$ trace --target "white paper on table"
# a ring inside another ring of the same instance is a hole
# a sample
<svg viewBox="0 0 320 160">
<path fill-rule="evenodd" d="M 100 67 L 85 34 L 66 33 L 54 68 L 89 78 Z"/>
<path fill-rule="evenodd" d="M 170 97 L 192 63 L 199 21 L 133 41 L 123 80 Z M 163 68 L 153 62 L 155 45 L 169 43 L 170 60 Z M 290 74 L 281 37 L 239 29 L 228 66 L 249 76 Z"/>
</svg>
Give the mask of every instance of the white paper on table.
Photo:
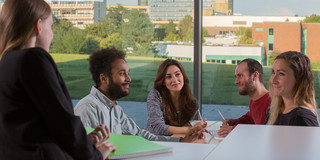
<svg viewBox="0 0 320 160">
<path fill-rule="evenodd" d="M 217 140 L 222 140 L 226 137 L 223 137 L 218 134 L 218 130 L 212 130 L 210 131 L 209 131 L 212 136 Z"/>
</svg>

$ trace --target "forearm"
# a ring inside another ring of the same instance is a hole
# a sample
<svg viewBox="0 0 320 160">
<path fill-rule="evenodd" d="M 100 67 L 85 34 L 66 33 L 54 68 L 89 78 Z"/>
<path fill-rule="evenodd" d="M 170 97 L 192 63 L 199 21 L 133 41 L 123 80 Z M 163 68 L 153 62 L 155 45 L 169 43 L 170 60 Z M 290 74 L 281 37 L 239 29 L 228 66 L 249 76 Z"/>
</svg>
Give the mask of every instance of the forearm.
<svg viewBox="0 0 320 160">
<path fill-rule="evenodd" d="M 190 127 L 183 127 L 169 126 L 168 131 L 168 135 L 177 134 L 185 134 L 189 128 Z"/>
<path fill-rule="evenodd" d="M 253 120 L 251 116 L 250 112 L 247 112 L 246 114 L 241 117 L 237 119 L 234 119 L 234 124 L 232 125 L 243 124 L 254 124 Z"/>
</svg>

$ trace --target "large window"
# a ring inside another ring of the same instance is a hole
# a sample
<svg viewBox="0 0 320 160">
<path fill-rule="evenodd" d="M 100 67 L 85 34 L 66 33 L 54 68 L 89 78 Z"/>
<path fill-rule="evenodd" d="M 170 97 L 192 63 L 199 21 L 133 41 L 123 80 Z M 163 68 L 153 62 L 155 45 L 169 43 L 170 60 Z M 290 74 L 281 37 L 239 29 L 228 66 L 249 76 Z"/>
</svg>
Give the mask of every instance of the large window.
<svg viewBox="0 0 320 160">
<path fill-rule="evenodd" d="M 89 54 L 101 48 L 112 46 L 125 50 L 127 54 L 127 62 L 129 66 L 132 81 L 130 85 L 130 95 L 119 100 L 120 104 L 129 116 L 133 118 L 140 127 L 144 128 L 147 120 L 146 100 L 148 93 L 152 89 L 158 67 L 166 58 L 178 59 L 185 69 L 190 82 L 190 87 L 193 91 L 195 75 L 194 70 L 194 60 L 198 53 L 194 54 L 195 46 L 194 28 L 198 17 L 194 17 L 194 0 L 150 0 L 147 9 L 143 11 L 125 6 L 112 5 L 112 7 L 107 8 L 106 17 L 99 22 L 94 22 L 94 1 L 86 3 L 77 3 L 81 9 L 74 9 L 74 3 L 62 3 L 64 10 L 57 9 L 52 13 L 67 14 L 69 19 L 63 19 L 57 20 L 54 32 L 55 36 L 50 50 L 66 83 L 72 98 L 75 103 L 89 93 L 91 88 L 94 84 L 88 69 L 88 60 Z M 301 46 L 300 49 L 291 48 L 306 53 L 308 50 L 308 55 L 311 60 L 315 78 L 316 98 L 319 102 L 320 89 L 318 71 L 320 67 L 320 59 L 314 51 L 319 48 L 311 42 L 320 38 L 316 36 L 320 26 L 302 23 L 306 17 L 301 17 L 276 11 L 265 13 L 243 8 L 257 8 L 268 5 L 267 2 L 249 0 L 245 1 L 235 0 L 220 1 L 216 0 L 203 0 L 202 33 L 202 63 L 201 96 L 203 117 L 213 120 L 222 120 L 216 109 L 221 110 L 226 118 L 237 118 L 244 114 L 248 111 L 249 97 L 239 95 L 238 88 L 235 84 L 234 72 L 237 64 L 245 58 L 252 58 L 258 60 L 264 67 L 263 82 L 268 89 L 267 83 L 270 76 L 270 67 L 276 55 L 289 49 L 293 46 Z M 302 24 L 295 30 L 285 26 L 293 23 Z M 306 13 L 298 15 L 312 16 Z M 215 1 L 220 5 L 213 5 Z M 54 3 L 55 7 L 61 3 Z M 284 4 L 284 8 L 291 8 Z M 80 17 L 75 18 L 74 14 Z M 66 8 L 71 5 L 71 8 Z"/>
</svg>

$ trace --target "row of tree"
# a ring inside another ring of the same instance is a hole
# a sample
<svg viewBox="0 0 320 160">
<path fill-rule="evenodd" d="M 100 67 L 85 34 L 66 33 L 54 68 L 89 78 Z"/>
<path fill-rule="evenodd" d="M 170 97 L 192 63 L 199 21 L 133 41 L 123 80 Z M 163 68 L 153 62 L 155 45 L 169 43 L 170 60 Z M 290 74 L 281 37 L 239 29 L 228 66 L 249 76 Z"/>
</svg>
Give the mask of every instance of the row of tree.
<svg viewBox="0 0 320 160">
<path fill-rule="evenodd" d="M 105 19 L 98 23 L 94 23 L 86 26 L 84 30 L 73 27 L 71 23 L 64 19 L 55 19 L 54 36 L 50 50 L 52 53 L 71 53 L 88 54 L 98 49 L 113 46 L 117 48 L 125 49 L 129 53 L 133 55 L 154 56 L 155 54 L 155 50 L 151 42 L 154 41 L 193 41 L 193 34 L 194 30 L 192 17 L 188 15 L 180 21 L 178 25 L 174 24 L 171 20 L 169 24 L 161 24 L 157 29 L 153 23 L 152 23 L 147 14 L 135 9 L 129 10 L 121 6 L 114 8 L 108 8 Z M 203 36 L 208 36 L 208 32 L 204 29 Z"/>
</svg>

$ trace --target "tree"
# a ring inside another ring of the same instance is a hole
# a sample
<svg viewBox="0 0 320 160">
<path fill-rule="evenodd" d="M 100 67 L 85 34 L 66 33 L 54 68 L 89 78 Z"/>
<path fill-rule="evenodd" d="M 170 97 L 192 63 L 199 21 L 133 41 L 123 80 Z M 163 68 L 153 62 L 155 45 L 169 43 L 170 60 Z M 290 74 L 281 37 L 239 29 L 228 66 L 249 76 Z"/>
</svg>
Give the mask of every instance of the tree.
<svg viewBox="0 0 320 160">
<path fill-rule="evenodd" d="M 65 49 L 65 47 L 63 43 L 64 39 L 64 35 L 67 31 L 68 30 L 64 28 L 59 25 L 58 20 L 53 30 L 54 36 L 52 42 L 50 46 L 50 52 L 53 53 L 64 53 Z"/>
<path fill-rule="evenodd" d="M 53 29 L 54 35 L 54 39 L 53 37 L 52 43 L 50 47 L 50 52 L 55 53 L 80 53 L 82 48 L 83 48 L 87 41 L 86 40 L 86 32 L 83 30 L 70 26 L 71 23 L 66 20 L 58 20 L 60 21 L 55 21 L 55 26 L 57 26 Z"/>
<path fill-rule="evenodd" d="M 203 37 L 209 37 L 209 34 L 207 29 L 206 28 L 202 28 L 202 33 Z"/>
<path fill-rule="evenodd" d="M 236 31 L 236 35 L 239 36 L 240 36 L 240 38 L 238 42 L 240 44 L 252 44 L 252 28 L 250 27 L 240 27 L 239 30 Z"/>
<path fill-rule="evenodd" d="M 180 38 L 184 41 L 189 41 L 185 39 L 187 38 L 188 40 L 190 37 L 190 35 L 186 35 L 194 32 L 192 31 L 194 26 L 193 20 L 191 16 L 190 15 L 186 15 L 183 19 L 180 20 L 179 25 L 178 24 Z"/>
<path fill-rule="evenodd" d="M 59 19 L 59 25 L 63 28 L 68 29 L 72 27 L 72 23 L 66 19 Z"/>
<path fill-rule="evenodd" d="M 302 22 L 307 23 L 320 23 L 320 16 L 318 16 L 314 14 L 310 16 L 305 18 Z"/>
<path fill-rule="evenodd" d="M 185 34 L 183 38 L 183 41 L 194 41 L 194 28 L 189 28 Z"/>
<path fill-rule="evenodd" d="M 179 35 L 171 32 L 162 40 L 165 41 L 178 41 L 179 39 Z"/>
<path fill-rule="evenodd" d="M 178 35 L 178 32 L 176 28 L 178 26 L 172 22 L 174 21 L 170 21 L 170 22 L 166 24 L 161 24 L 158 29 L 157 27 L 155 30 L 155 39 L 159 41 L 161 41 L 165 39 L 168 39 L 167 37 L 168 37 L 170 33 L 170 36 L 171 38 L 168 38 L 171 39 L 172 38 L 172 36 L 176 37 L 175 35 L 179 36 Z"/>
<path fill-rule="evenodd" d="M 275 58 L 281 53 L 279 51 L 275 51 L 273 52 L 270 54 L 269 54 L 268 58 L 269 66 L 272 66 Z"/>
<path fill-rule="evenodd" d="M 80 54 L 89 54 L 98 50 L 99 48 L 99 44 L 100 38 L 94 37 L 96 36 L 87 35 L 85 41 L 85 42 L 81 48 L 80 50 Z"/>
<path fill-rule="evenodd" d="M 110 35 L 114 33 L 121 33 L 122 26 L 121 28 L 121 26 L 124 20 L 124 16 L 129 12 L 129 10 L 125 8 L 120 5 L 119 5 L 116 7 L 109 8 L 108 7 L 107 12 L 105 19 L 105 20 L 101 21 L 106 24 L 106 30 L 109 36 Z"/>
<path fill-rule="evenodd" d="M 107 29 L 106 25 L 107 27 L 106 23 L 95 23 L 87 25 L 85 29 L 86 33 L 90 35 L 95 36 L 102 38 L 106 38 L 108 35 Z"/>
<path fill-rule="evenodd" d="M 179 25 L 179 31 L 180 39 L 183 41 L 194 41 L 194 23 L 192 18 L 189 14 L 182 19 L 180 21 L 178 27 Z M 209 36 L 208 31 L 204 28 L 202 28 L 202 40 L 204 43 L 204 37 L 208 37 Z"/>
<path fill-rule="evenodd" d="M 168 35 L 170 33 L 177 33 L 177 28 L 176 30 L 177 25 L 172 22 L 174 21 L 169 21 L 169 23 L 165 24 L 161 24 L 159 28 L 160 28 L 164 29 L 166 35 Z"/>
<path fill-rule="evenodd" d="M 122 30 L 123 48 L 128 49 L 128 48 L 132 49 L 133 54 L 136 55 L 149 55 L 153 54 L 151 46 L 151 42 L 153 38 L 154 30 L 154 26 L 150 20 L 148 15 L 137 10 L 130 10 L 127 15 L 124 16 L 125 22 L 122 23 Z"/>
<path fill-rule="evenodd" d="M 155 28 L 155 30 L 154 37 L 156 41 L 161 41 L 167 36 L 165 32 L 165 29 L 163 28 Z"/>
<path fill-rule="evenodd" d="M 114 33 L 112 34 L 106 38 L 102 39 L 99 46 L 101 48 L 105 48 L 113 46 L 116 48 L 121 49 L 122 47 L 122 43 L 123 41 L 121 37 L 120 33 Z"/>
<path fill-rule="evenodd" d="M 71 28 L 65 33 L 64 37 L 63 45 L 65 46 L 65 50 L 64 53 L 81 53 L 81 50 L 84 46 L 86 42 L 86 35 L 85 31 L 77 28 Z"/>
</svg>

